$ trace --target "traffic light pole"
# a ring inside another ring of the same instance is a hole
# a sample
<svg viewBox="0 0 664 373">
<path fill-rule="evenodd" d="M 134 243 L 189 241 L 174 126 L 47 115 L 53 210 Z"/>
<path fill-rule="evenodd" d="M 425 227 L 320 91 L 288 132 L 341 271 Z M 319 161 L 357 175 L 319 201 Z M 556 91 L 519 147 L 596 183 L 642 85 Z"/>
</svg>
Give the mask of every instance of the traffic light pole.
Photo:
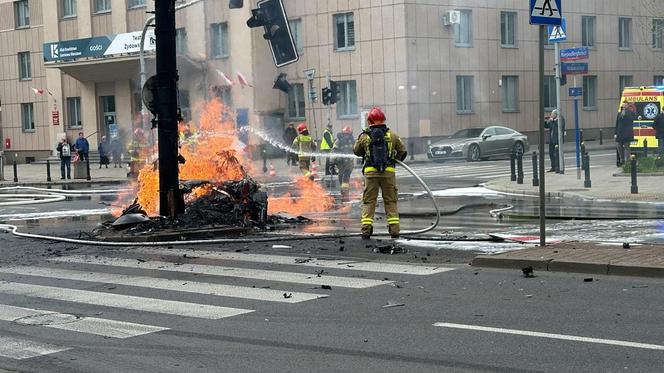
<svg viewBox="0 0 664 373">
<path fill-rule="evenodd" d="M 556 79 L 557 99 L 558 125 L 558 152 L 559 150 L 558 159 L 558 167 L 561 174 L 565 174 L 565 170 L 564 149 L 563 142 L 564 138 L 563 127 L 562 125 L 564 122 L 563 116 L 561 108 L 561 77 L 562 79 L 561 71 L 560 48 L 560 42 L 555 42 Z"/>
<path fill-rule="evenodd" d="M 331 123 L 332 108 L 332 104 L 331 103 L 328 105 L 327 122 L 328 127 Z M 330 88 L 331 88 L 331 76 L 329 70 L 327 73 L 327 87 Z"/>
<path fill-rule="evenodd" d="M 160 215 L 173 218 L 184 211 L 184 204 L 183 197 L 179 189 L 178 160 L 177 105 L 177 82 L 178 78 L 177 71 L 175 37 L 175 11 L 174 0 L 155 0 L 155 21 L 157 84 L 157 89 L 159 93 L 156 103 L 158 122 L 159 183 Z"/>
<path fill-rule="evenodd" d="M 546 244 L 546 219 L 545 196 L 545 188 L 544 147 L 544 123 L 543 123 L 545 114 L 544 107 L 544 42 L 546 35 L 546 26 L 540 24 L 539 37 L 539 115 L 538 119 L 539 135 L 539 173 L 540 177 L 539 190 L 539 211 L 540 233 L 540 246 L 544 247 Z"/>
</svg>

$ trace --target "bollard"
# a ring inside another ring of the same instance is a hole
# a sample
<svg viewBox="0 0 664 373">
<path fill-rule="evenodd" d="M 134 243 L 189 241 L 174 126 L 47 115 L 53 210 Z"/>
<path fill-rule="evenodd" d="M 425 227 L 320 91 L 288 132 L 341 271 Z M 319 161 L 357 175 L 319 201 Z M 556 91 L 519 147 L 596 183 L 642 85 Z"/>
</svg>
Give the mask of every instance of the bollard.
<svg viewBox="0 0 664 373">
<path fill-rule="evenodd" d="M 583 143 L 584 141 L 584 136 L 583 129 L 581 129 L 580 132 L 580 142 Z"/>
<path fill-rule="evenodd" d="M 513 182 L 517 180 L 516 171 L 515 161 L 516 161 L 515 153 L 513 151 L 510 155 L 510 180 Z"/>
<path fill-rule="evenodd" d="M 89 156 L 86 156 L 86 180 L 90 181 L 91 179 L 90 171 Z"/>
<path fill-rule="evenodd" d="M 537 153 L 538 152 L 534 151 L 532 156 L 533 172 L 533 176 L 532 185 L 535 187 L 539 186 L 538 164 L 538 158 Z"/>
<path fill-rule="evenodd" d="M 51 182 L 52 181 L 51 174 L 50 164 L 50 160 L 47 159 L 46 163 L 47 177 L 47 182 Z"/>
<path fill-rule="evenodd" d="M 647 139 L 644 139 L 643 144 L 644 157 L 647 158 L 648 156 L 648 143 Z"/>
<path fill-rule="evenodd" d="M 587 151 L 586 146 L 584 142 L 581 142 L 581 154 L 583 155 L 587 153 Z"/>
<path fill-rule="evenodd" d="M 551 167 L 553 168 L 555 173 L 559 174 L 561 173 L 560 164 L 559 145 L 555 145 L 555 156 L 554 158 L 556 163 Z"/>
<path fill-rule="evenodd" d="M 519 152 L 516 157 L 517 157 L 517 184 L 523 184 L 524 180 L 523 163 L 523 153 Z"/>
<path fill-rule="evenodd" d="M 262 166 L 263 173 L 267 173 L 268 169 L 267 164 L 267 157 L 266 146 L 265 144 L 261 144 L 260 147 L 261 154 L 263 162 L 263 168 Z M 290 153 L 287 153 L 287 157 L 289 157 L 290 157 Z M 288 158 L 287 158 L 287 162 L 288 162 Z"/>
<path fill-rule="evenodd" d="M 588 153 L 584 151 L 582 160 L 585 179 L 584 177 L 584 187 L 587 188 L 591 188 L 592 182 L 591 184 L 590 173 L 590 158 Z"/>
<path fill-rule="evenodd" d="M 603 145 L 603 131 L 600 127 L 599 132 L 599 144 L 602 145 Z"/>
<path fill-rule="evenodd" d="M 4 153 L 1 149 L 0 152 L 0 181 L 4 181 Z"/>
<path fill-rule="evenodd" d="M 410 139 L 409 144 L 410 159 L 412 162 L 415 158 L 414 157 L 414 144 L 412 140 L 411 141 Z"/>
<path fill-rule="evenodd" d="M 17 167 L 17 163 L 15 159 L 13 162 L 13 164 L 14 182 L 16 183 L 18 182 Z"/>
<path fill-rule="evenodd" d="M 631 193 L 634 194 L 638 194 L 637 175 L 637 162 L 636 157 L 635 155 L 631 155 L 631 186 Z"/>
</svg>

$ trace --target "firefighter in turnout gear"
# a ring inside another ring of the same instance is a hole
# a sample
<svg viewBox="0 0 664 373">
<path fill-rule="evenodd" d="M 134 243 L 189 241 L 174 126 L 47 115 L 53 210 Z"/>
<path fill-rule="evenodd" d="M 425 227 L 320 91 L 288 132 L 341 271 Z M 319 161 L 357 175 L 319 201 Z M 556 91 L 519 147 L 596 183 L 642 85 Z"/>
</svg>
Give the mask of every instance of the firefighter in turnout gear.
<svg viewBox="0 0 664 373">
<path fill-rule="evenodd" d="M 321 153 L 331 153 L 333 148 L 334 142 L 334 136 L 332 130 L 332 124 L 328 124 L 326 128 L 323 133 L 323 136 L 321 140 L 320 149 Z M 331 157 L 326 157 L 325 162 L 325 175 L 335 175 L 334 168 L 334 164 L 330 158 Z"/>
<path fill-rule="evenodd" d="M 374 217 L 379 190 L 381 191 L 388 225 L 389 232 L 392 238 L 398 238 L 400 229 L 397 205 L 397 192 L 395 170 L 395 160 L 403 161 L 407 154 L 405 147 L 399 136 L 388 128 L 385 123 L 386 119 L 385 115 L 380 108 L 374 108 L 368 113 L 367 120 L 370 126 L 360 134 L 353 147 L 354 154 L 363 158 L 363 173 L 365 177 L 365 185 L 362 200 L 362 215 L 361 220 L 362 238 L 369 239 L 373 232 Z"/>
<path fill-rule="evenodd" d="M 298 135 L 294 140 L 292 146 L 298 153 L 299 167 L 305 177 L 306 177 L 313 181 L 314 177 L 311 171 L 311 161 L 315 161 L 315 157 L 308 155 L 316 150 L 316 143 L 310 135 L 307 127 L 305 123 L 300 123 L 297 128 Z"/>
<path fill-rule="evenodd" d="M 350 176 L 352 172 L 354 158 L 335 157 L 334 163 L 337 169 L 341 192 L 342 201 L 347 201 L 350 187 Z M 341 132 L 337 134 L 337 138 L 332 149 L 334 153 L 348 155 L 353 153 L 354 138 L 353 135 L 352 128 L 347 126 L 343 128 Z"/>
</svg>

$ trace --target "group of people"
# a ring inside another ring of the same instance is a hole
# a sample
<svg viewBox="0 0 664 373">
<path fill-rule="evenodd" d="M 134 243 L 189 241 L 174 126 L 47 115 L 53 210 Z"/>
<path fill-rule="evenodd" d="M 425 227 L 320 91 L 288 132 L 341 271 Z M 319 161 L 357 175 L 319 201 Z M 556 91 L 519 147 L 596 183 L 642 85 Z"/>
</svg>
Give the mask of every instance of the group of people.
<svg viewBox="0 0 664 373">
<path fill-rule="evenodd" d="M 70 144 L 66 136 L 62 137 L 56 148 L 60 161 L 60 167 L 61 179 L 71 179 L 71 167 L 72 159 L 76 162 L 89 162 L 89 156 L 90 146 L 88 141 L 83 132 L 79 132 L 78 137 L 74 144 Z M 114 167 L 121 167 L 122 142 L 116 137 L 110 143 L 105 136 L 102 136 L 101 140 L 98 146 L 98 150 L 100 158 L 99 168 L 105 165 L 107 169 L 110 162 L 109 155 L 113 156 Z"/>
<path fill-rule="evenodd" d="M 333 138 L 331 124 L 325 129 L 319 150 L 330 155 L 326 160 L 326 175 L 338 174 L 342 195 L 347 194 L 350 187 L 349 183 L 354 161 L 352 154 L 363 159 L 364 190 L 362 200 L 361 233 L 363 238 L 369 239 L 373 233 L 374 217 L 379 191 L 382 195 L 387 219 L 389 233 L 392 238 L 399 238 L 400 224 L 397 203 L 397 192 L 395 171 L 396 161 L 404 161 L 407 153 L 404 145 L 399 136 L 388 128 L 384 112 L 379 108 L 374 108 L 368 113 L 367 120 L 369 126 L 355 139 L 352 128 L 345 127 Z M 304 176 L 313 180 L 314 176 L 311 169 L 311 162 L 316 160 L 313 154 L 318 148 L 305 123 L 300 123 L 295 131 L 294 125 L 290 124 L 284 133 L 284 139 L 298 153 L 288 153 L 287 164 L 294 164 L 294 157 L 297 157 L 298 165 Z"/>
<path fill-rule="evenodd" d="M 616 141 L 617 151 L 617 166 L 622 166 L 631 156 L 631 151 L 630 146 L 634 139 L 634 121 L 638 119 L 633 107 L 629 102 L 624 102 L 616 119 L 615 130 L 614 137 Z M 655 136 L 658 141 L 658 157 L 664 156 L 664 114 L 661 109 L 653 120 L 653 127 L 655 130 Z"/>
</svg>

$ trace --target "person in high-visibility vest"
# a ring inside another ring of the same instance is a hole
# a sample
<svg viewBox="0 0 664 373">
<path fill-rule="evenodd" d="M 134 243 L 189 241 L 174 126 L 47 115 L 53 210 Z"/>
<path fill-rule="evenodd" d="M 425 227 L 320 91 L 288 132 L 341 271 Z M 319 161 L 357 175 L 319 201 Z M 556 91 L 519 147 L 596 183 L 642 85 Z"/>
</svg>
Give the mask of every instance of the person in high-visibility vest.
<svg viewBox="0 0 664 373">
<path fill-rule="evenodd" d="M 404 161 L 407 154 L 405 146 L 398 135 L 390 130 L 386 125 L 386 116 L 380 108 L 372 108 L 367 117 L 369 128 L 363 131 L 359 136 L 353 147 L 354 154 L 364 159 L 363 171 L 365 186 L 362 201 L 361 230 L 363 239 L 369 239 L 373 233 L 374 216 L 379 190 L 381 191 L 386 214 L 389 232 L 392 238 L 399 238 L 400 224 L 397 203 L 397 192 L 395 170 L 396 160 Z"/>
<path fill-rule="evenodd" d="M 311 171 L 311 161 L 315 161 L 315 157 L 311 157 L 310 153 L 314 152 L 316 148 L 316 143 L 310 135 L 306 123 L 300 123 L 297 128 L 298 136 L 293 140 L 292 148 L 298 151 L 299 167 L 305 177 L 307 177 L 312 180 L 315 178 Z"/>
<path fill-rule="evenodd" d="M 353 158 L 340 157 L 336 157 L 334 162 L 337 168 L 342 198 L 346 200 L 350 187 L 350 178 L 353 168 Z M 338 133 L 333 148 L 334 153 L 348 155 L 353 153 L 354 138 L 352 128 L 347 126 L 342 129 L 342 132 Z"/>
<path fill-rule="evenodd" d="M 321 141 L 320 149 L 321 153 L 331 153 L 334 143 L 334 136 L 332 130 L 332 125 L 333 124 L 329 123 L 324 131 Z M 331 160 L 330 157 L 326 157 L 325 162 L 325 175 L 335 175 L 334 164 Z"/>
</svg>

